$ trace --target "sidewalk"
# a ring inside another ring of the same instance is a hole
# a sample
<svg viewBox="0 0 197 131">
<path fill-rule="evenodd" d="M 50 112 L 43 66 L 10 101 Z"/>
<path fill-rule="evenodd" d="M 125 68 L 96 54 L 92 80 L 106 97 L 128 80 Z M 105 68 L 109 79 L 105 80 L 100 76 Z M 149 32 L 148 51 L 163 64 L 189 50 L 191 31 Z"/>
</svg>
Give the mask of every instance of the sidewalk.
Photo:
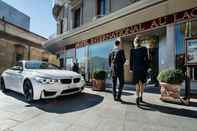
<svg viewBox="0 0 197 131">
<path fill-rule="evenodd" d="M 144 95 L 144 103 L 139 107 L 136 106 L 135 101 L 135 92 L 130 90 L 133 87 L 128 87 L 124 90 L 122 99 L 124 100 L 124 103 L 114 102 L 111 92 L 111 88 L 107 88 L 106 92 L 97 92 L 93 91 L 89 88 L 86 88 L 82 94 L 62 97 L 57 99 L 45 100 L 37 101 L 32 104 L 25 103 L 22 96 L 11 92 L 6 95 L 0 92 L 0 131 L 197 131 L 197 99 L 192 99 L 192 106 L 185 106 L 167 103 L 164 103 L 159 100 L 160 94 L 147 92 Z"/>
</svg>

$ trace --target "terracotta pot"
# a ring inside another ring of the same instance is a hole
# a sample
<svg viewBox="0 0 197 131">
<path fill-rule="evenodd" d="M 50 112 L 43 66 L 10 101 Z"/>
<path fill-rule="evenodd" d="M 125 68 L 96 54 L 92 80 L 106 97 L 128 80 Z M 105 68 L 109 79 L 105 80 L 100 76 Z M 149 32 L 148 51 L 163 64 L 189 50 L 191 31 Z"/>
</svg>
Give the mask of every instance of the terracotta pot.
<svg viewBox="0 0 197 131">
<path fill-rule="evenodd" d="M 160 99 L 164 101 L 175 102 L 179 102 L 180 100 L 180 90 L 181 86 L 176 84 L 172 84 L 161 82 L 160 83 L 161 88 L 160 90 L 161 94 L 161 98 Z"/>
<path fill-rule="evenodd" d="M 106 86 L 105 85 L 105 80 L 93 80 L 93 85 L 92 89 L 96 91 L 104 91 Z"/>
</svg>

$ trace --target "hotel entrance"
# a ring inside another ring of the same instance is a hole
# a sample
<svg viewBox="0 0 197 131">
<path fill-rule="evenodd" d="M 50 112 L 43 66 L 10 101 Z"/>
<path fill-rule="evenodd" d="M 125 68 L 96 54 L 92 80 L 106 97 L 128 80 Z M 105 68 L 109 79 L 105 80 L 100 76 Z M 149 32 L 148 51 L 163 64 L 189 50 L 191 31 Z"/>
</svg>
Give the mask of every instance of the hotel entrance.
<svg viewBox="0 0 197 131">
<path fill-rule="evenodd" d="M 139 34 L 142 46 L 147 48 L 148 52 L 149 63 L 148 67 L 149 67 L 148 71 L 147 80 L 147 84 L 150 84 L 154 86 L 158 86 L 158 83 L 157 76 L 159 72 L 160 68 L 162 68 L 162 59 L 166 59 L 165 58 L 159 59 L 161 57 L 167 57 L 165 56 L 166 34 L 166 27 L 164 27 L 156 30 L 145 32 Z M 125 65 L 125 81 L 131 84 L 134 77 L 132 71 L 129 72 L 130 68 L 129 62 L 130 54 L 130 49 L 134 48 L 133 42 L 136 35 L 131 35 L 133 36 L 128 36 L 121 38 L 121 40 L 123 44 L 127 61 Z"/>
</svg>

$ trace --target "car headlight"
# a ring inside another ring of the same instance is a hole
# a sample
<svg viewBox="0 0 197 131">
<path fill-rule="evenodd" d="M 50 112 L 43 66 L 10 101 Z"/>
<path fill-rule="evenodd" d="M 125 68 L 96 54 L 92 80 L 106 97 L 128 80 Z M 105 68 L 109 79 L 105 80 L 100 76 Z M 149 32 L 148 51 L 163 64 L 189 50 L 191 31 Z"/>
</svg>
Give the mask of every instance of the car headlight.
<svg viewBox="0 0 197 131">
<path fill-rule="evenodd" d="M 40 83 L 43 84 L 53 84 L 58 82 L 58 80 L 49 78 L 41 77 L 36 77 L 35 80 Z"/>
</svg>

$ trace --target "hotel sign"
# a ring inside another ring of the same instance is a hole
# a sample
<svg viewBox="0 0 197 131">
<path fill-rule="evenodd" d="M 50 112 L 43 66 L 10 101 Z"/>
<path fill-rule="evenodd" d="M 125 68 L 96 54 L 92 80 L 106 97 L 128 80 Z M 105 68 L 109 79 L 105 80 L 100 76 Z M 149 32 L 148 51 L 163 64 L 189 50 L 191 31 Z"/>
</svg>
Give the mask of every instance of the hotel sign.
<svg viewBox="0 0 197 131">
<path fill-rule="evenodd" d="M 197 7 L 195 8 L 184 11 L 169 15 L 162 17 L 160 17 L 156 19 L 148 21 L 138 24 L 131 26 L 118 30 L 108 33 L 98 36 L 91 38 L 87 40 L 81 41 L 77 43 L 74 43 L 74 44 L 76 48 L 82 47 L 87 45 L 101 42 L 107 40 L 124 36 L 131 35 L 133 34 L 142 32 L 153 29 L 173 23 L 180 22 L 197 18 Z"/>
</svg>

